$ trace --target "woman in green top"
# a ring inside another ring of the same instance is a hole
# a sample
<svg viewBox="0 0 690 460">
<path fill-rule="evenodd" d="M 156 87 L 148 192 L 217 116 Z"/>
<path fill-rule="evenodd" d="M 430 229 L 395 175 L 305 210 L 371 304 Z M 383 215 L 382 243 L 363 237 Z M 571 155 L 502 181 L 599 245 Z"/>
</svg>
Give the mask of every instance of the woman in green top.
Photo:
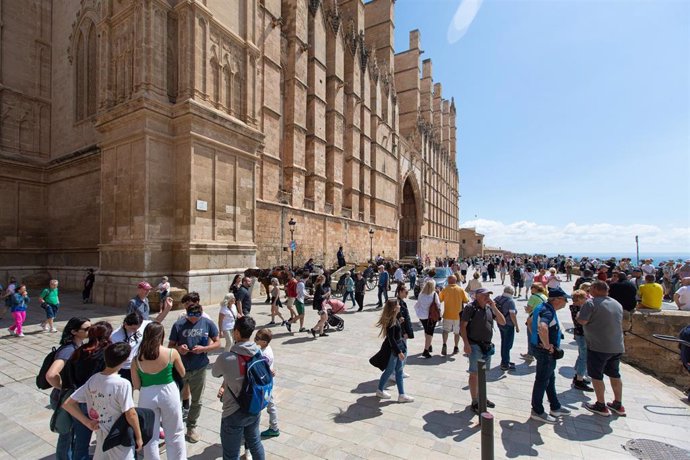
<svg viewBox="0 0 690 460">
<path fill-rule="evenodd" d="M 49 284 L 49 288 L 44 288 L 39 297 L 40 305 L 46 312 L 46 320 L 40 323 L 44 332 L 51 332 L 55 333 L 59 331 L 54 326 L 54 320 L 57 314 L 59 308 L 58 285 L 58 280 L 52 279 Z"/>
<path fill-rule="evenodd" d="M 546 288 L 541 282 L 534 282 L 531 287 L 531 295 L 528 300 L 525 310 L 528 315 L 528 317 L 525 324 L 527 328 L 528 353 L 520 355 L 525 360 L 530 362 L 534 359 L 531 353 L 529 340 L 530 336 L 530 330 L 532 322 L 532 312 L 537 306 L 547 301 Z"/>
<path fill-rule="evenodd" d="M 145 459 L 159 459 L 159 438 L 161 423 L 166 436 L 166 443 L 167 459 L 172 460 L 181 460 L 187 458 L 179 390 L 173 378 L 173 366 L 182 378 L 186 373 L 179 354 L 176 350 L 163 346 L 165 331 L 163 326 L 159 323 L 154 321 L 146 326 L 137 357 L 132 361 L 131 372 L 133 388 L 140 391 L 139 400 L 139 407 L 153 410 L 155 417 L 153 431 L 154 436 L 144 448 Z"/>
</svg>

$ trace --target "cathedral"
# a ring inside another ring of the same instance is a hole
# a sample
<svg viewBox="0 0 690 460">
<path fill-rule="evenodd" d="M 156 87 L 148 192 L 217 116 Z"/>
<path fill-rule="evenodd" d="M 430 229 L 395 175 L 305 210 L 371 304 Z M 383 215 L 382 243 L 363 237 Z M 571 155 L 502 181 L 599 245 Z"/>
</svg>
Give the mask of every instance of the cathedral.
<svg viewBox="0 0 690 460">
<path fill-rule="evenodd" d="M 441 82 L 434 82 L 431 59 L 422 60 L 421 32 L 409 31 L 409 43 L 394 45 L 395 0 L 0 0 L 0 279 L 11 274 L 19 279 L 46 272 L 60 280 L 62 288 L 80 288 L 86 268 L 96 269 L 95 302 L 124 306 L 138 280 L 169 275 L 175 286 L 198 291 L 206 302 L 221 299 L 233 275 L 249 268 L 294 263 L 301 266 L 307 258 L 331 266 L 340 245 L 348 262 L 363 262 L 380 253 L 388 258 L 457 256 L 459 252 L 456 106 L 452 98 L 443 98 Z"/>
</svg>

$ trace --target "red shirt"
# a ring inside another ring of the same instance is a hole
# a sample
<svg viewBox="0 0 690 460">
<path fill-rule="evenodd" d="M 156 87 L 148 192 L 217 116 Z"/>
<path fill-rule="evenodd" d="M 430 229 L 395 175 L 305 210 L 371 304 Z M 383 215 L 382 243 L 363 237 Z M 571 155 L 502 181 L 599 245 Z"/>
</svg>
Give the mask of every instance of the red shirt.
<svg viewBox="0 0 690 460">
<path fill-rule="evenodd" d="M 297 284 L 298 284 L 297 280 L 293 278 L 293 279 L 289 280 L 285 288 L 286 294 L 288 298 L 296 298 L 297 296 Z"/>
</svg>

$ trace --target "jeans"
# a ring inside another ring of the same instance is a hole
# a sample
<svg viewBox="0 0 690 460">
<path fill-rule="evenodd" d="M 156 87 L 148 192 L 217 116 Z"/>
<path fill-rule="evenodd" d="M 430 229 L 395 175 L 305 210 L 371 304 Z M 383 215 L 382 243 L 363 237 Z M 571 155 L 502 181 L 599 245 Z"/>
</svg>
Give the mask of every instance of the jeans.
<svg viewBox="0 0 690 460">
<path fill-rule="evenodd" d="M 532 408 L 536 414 L 544 414 L 543 399 L 545 392 L 549 401 L 551 410 L 558 410 L 561 406 L 557 394 L 555 386 L 555 374 L 556 362 L 552 354 L 540 348 L 533 346 L 532 352 L 536 359 L 536 374 L 532 394 Z"/>
<path fill-rule="evenodd" d="M 238 460 L 243 438 L 252 455 L 253 459 L 260 460 L 265 460 L 264 448 L 261 442 L 259 426 L 260 422 L 260 414 L 254 415 L 245 414 L 242 410 L 237 410 L 236 412 L 226 417 L 222 418 L 220 434 L 223 456 L 223 460 Z"/>
<path fill-rule="evenodd" d="M 343 295 L 343 303 L 346 303 L 347 299 L 350 298 L 351 298 L 354 307 L 356 304 L 354 295 L 354 291 L 346 291 Z"/>
<path fill-rule="evenodd" d="M 378 304 L 379 306 L 383 305 L 382 298 L 382 294 L 385 299 L 385 301 L 388 301 L 388 291 L 387 286 L 383 286 L 379 285 L 378 288 Z"/>
<path fill-rule="evenodd" d="M 515 327 L 511 325 L 512 326 L 499 326 L 499 329 L 501 337 L 501 366 L 508 366 L 510 362 L 510 352 L 514 343 L 515 331 Z"/>
<path fill-rule="evenodd" d="M 580 335 L 575 335 L 574 337 L 576 341 L 578 346 L 578 356 L 575 365 L 575 371 L 577 375 L 583 377 L 587 375 L 587 347 L 585 337 Z"/>
<path fill-rule="evenodd" d="M 190 410 L 186 422 L 187 429 L 191 429 L 196 428 L 198 418 L 199 418 L 201 410 L 201 398 L 205 385 L 206 369 L 204 368 L 195 370 L 187 371 L 183 379 L 185 384 L 189 384 L 191 396 L 191 401 Z"/>
<path fill-rule="evenodd" d="M 416 278 L 415 276 L 411 276 L 409 280 L 410 286 L 410 291 L 414 291 L 414 289 L 416 282 Z"/>
<path fill-rule="evenodd" d="M 56 447 L 56 460 L 72 460 L 74 435 L 74 430 L 70 429 L 68 433 L 63 434 L 59 434 Z"/>
<path fill-rule="evenodd" d="M 73 460 L 90 460 L 89 447 L 91 441 L 92 431 L 75 419 L 73 419 L 74 446 L 73 451 Z M 86 404 L 80 403 L 79 406 L 83 413 L 88 417 L 87 407 Z"/>
<path fill-rule="evenodd" d="M 379 380 L 378 389 L 383 392 L 386 383 L 391 375 L 395 372 L 396 382 L 397 387 L 399 395 L 404 395 L 403 376 L 403 367 L 404 361 L 399 359 L 399 357 L 393 353 L 391 353 L 388 364 L 386 368 L 383 372 Z"/>
</svg>

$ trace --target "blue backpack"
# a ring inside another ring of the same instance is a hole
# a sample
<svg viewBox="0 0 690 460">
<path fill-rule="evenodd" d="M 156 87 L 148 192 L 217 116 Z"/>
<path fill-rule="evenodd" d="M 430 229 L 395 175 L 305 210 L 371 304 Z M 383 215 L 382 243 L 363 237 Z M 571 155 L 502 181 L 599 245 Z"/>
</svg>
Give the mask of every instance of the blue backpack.
<svg viewBox="0 0 690 460">
<path fill-rule="evenodd" d="M 273 376 L 267 361 L 259 351 L 246 362 L 245 375 L 242 387 L 239 394 L 235 395 L 228 387 L 230 393 L 239 405 L 242 410 L 250 415 L 257 415 L 267 406 L 271 398 L 273 385 Z"/>
</svg>

